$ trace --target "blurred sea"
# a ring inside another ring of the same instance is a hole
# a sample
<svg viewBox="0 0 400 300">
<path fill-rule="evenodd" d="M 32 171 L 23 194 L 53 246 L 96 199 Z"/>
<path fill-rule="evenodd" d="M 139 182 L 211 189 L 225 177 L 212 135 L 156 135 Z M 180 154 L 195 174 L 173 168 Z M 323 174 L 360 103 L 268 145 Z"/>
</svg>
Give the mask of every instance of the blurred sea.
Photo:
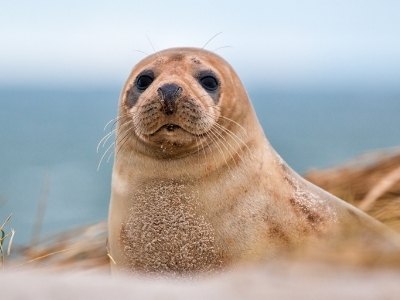
<svg viewBox="0 0 400 300">
<path fill-rule="evenodd" d="M 119 94 L 119 88 L 104 90 L 43 90 L 11 88 L 2 88 L 0 94 L 0 221 L 4 220 L 9 213 L 13 213 L 12 226 L 16 230 L 15 243 L 29 243 L 33 229 L 41 199 L 47 199 L 41 236 L 73 227 L 98 221 L 106 218 L 110 191 L 110 179 L 112 162 L 103 164 L 100 170 L 96 170 L 100 155 L 96 154 L 97 143 L 105 133 L 103 129 L 105 124 L 115 116 Z M 367 92 L 347 90 L 343 91 L 267 91 L 262 87 L 251 87 L 249 92 L 261 123 L 270 141 L 280 154 L 293 168 L 301 173 L 309 169 L 335 165 L 362 153 L 376 149 L 400 145 L 400 90 Z"/>
</svg>

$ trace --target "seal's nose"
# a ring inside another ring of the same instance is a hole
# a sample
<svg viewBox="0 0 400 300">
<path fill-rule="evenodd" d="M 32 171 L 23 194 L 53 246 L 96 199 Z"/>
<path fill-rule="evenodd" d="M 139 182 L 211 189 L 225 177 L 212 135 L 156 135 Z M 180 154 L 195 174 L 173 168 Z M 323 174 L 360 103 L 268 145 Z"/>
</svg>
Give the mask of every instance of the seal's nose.
<svg viewBox="0 0 400 300">
<path fill-rule="evenodd" d="M 170 115 L 172 114 L 176 111 L 176 107 L 175 103 L 182 90 L 182 88 L 176 84 L 172 83 L 167 83 L 169 84 L 165 84 L 158 88 L 158 92 L 160 96 L 162 104 L 163 104 L 163 110 L 165 114 Z"/>
</svg>

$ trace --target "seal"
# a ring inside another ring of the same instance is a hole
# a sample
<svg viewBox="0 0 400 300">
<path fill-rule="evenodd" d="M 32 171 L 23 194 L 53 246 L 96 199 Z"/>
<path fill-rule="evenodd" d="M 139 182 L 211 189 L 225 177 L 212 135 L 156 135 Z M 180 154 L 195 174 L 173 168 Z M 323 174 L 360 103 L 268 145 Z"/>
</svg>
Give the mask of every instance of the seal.
<svg viewBox="0 0 400 300">
<path fill-rule="evenodd" d="M 109 217 L 109 236 L 110 254 L 114 261 L 111 269 L 133 271 L 146 274 L 184 275 L 210 272 L 252 261 L 269 260 L 312 241 L 329 240 L 345 231 L 351 224 L 362 245 L 372 238 L 389 249 L 399 247 L 397 242 L 392 241 L 384 226 L 352 206 L 308 182 L 289 168 L 268 142 L 242 83 L 231 66 L 219 56 L 203 49 L 189 48 L 173 48 L 156 53 L 144 59 L 135 66 L 124 87 L 120 98 Z"/>
</svg>

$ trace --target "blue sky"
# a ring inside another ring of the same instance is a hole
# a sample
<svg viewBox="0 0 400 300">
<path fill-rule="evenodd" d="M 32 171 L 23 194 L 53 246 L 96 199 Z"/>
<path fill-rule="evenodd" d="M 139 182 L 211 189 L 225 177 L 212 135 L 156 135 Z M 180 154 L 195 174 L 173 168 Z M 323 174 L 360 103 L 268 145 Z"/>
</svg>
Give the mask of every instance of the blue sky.
<svg viewBox="0 0 400 300">
<path fill-rule="evenodd" d="M 223 32 L 206 47 L 211 50 L 227 46 L 216 51 L 234 66 L 245 82 L 266 84 L 276 87 L 352 86 L 395 87 L 399 85 L 400 77 L 400 1 L 379 0 L 373 1 L 364 0 L 266 1 L 124 1 L 86 1 L 0 0 L 0 86 L 13 86 L 22 84 L 26 86 L 120 86 L 134 64 L 144 56 L 138 50 L 148 53 L 153 52 L 149 39 L 157 50 L 177 46 L 203 46 L 206 41 L 218 32 Z"/>
</svg>

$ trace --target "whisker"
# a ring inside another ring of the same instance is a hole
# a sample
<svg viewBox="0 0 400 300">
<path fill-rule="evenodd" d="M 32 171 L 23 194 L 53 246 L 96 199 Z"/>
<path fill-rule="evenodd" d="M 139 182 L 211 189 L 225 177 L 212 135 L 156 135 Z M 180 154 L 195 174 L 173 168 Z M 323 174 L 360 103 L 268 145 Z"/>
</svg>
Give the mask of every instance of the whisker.
<svg viewBox="0 0 400 300">
<path fill-rule="evenodd" d="M 118 132 L 115 141 L 110 144 L 105 151 L 101 157 L 97 167 L 97 172 L 100 169 L 102 162 L 107 154 L 113 146 L 117 146 L 120 141 L 118 141 L 119 138 L 122 132 L 122 134 L 128 133 L 125 135 L 128 136 L 130 130 L 134 127 L 130 127 L 125 129 L 124 129 L 120 132 Z M 103 138 L 102 140 L 98 145 L 98 149 L 101 142 L 103 143 L 103 148 L 104 146 L 107 141 L 112 135 L 112 134 L 116 132 L 116 129 L 114 129 Z M 132 120 L 128 120 L 119 126 L 119 130 L 124 127 L 132 123 Z M 109 162 L 111 156 L 114 151 L 111 151 L 106 161 Z"/>
<path fill-rule="evenodd" d="M 129 116 L 132 114 L 128 112 L 128 113 L 123 114 L 118 116 L 117 117 L 112 119 L 108 122 L 107 123 L 104 127 L 103 131 L 105 131 L 108 126 L 109 126 L 112 122 L 114 127 L 115 125 L 120 119 L 124 117 Z"/>
<path fill-rule="evenodd" d="M 231 136 L 233 139 L 238 145 L 240 148 L 240 144 L 244 145 L 247 149 L 251 154 L 251 152 L 247 144 L 238 136 L 233 132 L 227 128 L 221 125 L 222 124 L 215 123 L 214 126 L 215 126 L 222 130 L 227 134 Z"/>
<path fill-rule="evenodd" d="M 115 145 L 115 142 L 114 142 L 112 143 L 111 143 L 102 156 L 99 162 L 97 167 L 97 171 L 99 171 L 101 164 L 105 156 L 110 149 L 111 147 Z"/>
<path fill-rule="evenodd" d="M 208 143 L 206 143 L 203 141 L 200 142 L 201 150 L 201 151 L 203 155 L 205 163 L 207 161 L 207 157 L 206 148 L 211 149 L 207 146 L 209 146 Z"/>
<path fill-rule="evenodd" d="M 147 34 L 146 33 L 146 38 L 150 45 L 153 50 L 153 52 L 157 52 L 151 40 Z"/>
<path fill-rule="evenodd" d="M 96 148 L 96 151 L 98 154 L 100 146 L 101 147 L 104 147 L 107 142 L 112 135 L 116 132 L 117 128 L 115 128 L 112 130 L 103 137 L 99 142 Z M 120 125 L 120 129 L 121 128 L 125 126 L 131 122 L 131 120 L 128 120 Z"/>
<path fill-rule="evenodd" d="M 97 154 L 98 153 L 102 143 L 103 143 L 104 140 L 104 143 L 102 147 L 104 147 L 104 145 L 107 141 L 114 133 L 117 129 L 113 129 L 112 131 L 108 133 L 101 139 L 97 145 L 96 150 Z"/>
<path fill-rule="evenodd" d="M 218 133 L 217 127 L 214 127 L 210 130 L 215 132 L 215 134 L 219 135 L 221 139 L 225 140 L 224 141 L 231 149 L 233 151 L 241 158 L 240 154 L 237 151 L 229 142 L 219 131 Z M 237 168 L 237 163 L 233 156 L 231 152 L 225 144 L 223 144 L 231 157 L 234 162 Z"/>
<path fill-rule="evenodd" d="M 215 48 L 211 51 L 216 52 L 219 50 L 229 48 L 234 48 L 232 46 L 228 45 L 224 46 L 223 46 Z"/>
<path fill-rule="evenodd" d="M 124 145 L 129 139 L 129 135 L 131 134 L 131 130 L 135 128 L 132 126 L 128 128 L 124 133 L 125 134 L 123 138 L 122 138 L 118 141 L 117 142 L 115 146 L 116 146 L 116 155 L 118 155 L 118 154 Z"/>
<path fill-rule="evenodd" d="M 240 128 L 247 136 L 247 130 L 240 124 L 233 120 L 229 118 L 224 116 L 220 116 L 220 118 L 222 118 L 226 120 L 231 122 L 239 127 L 240 127 Z"/>
<path fill-rule="evenodd" d="M 200 138 L 196 135 L 195 137 L 197 149 L 196 153 L 200 153 L 200 146 L 199 148 L 200 142 Z M 197 159 L 197 163 L 200 164 L 200 158 L 198 155 Z"/>
<path fill-rule="evenodd" d="M 220 136 L 220 138 L 224 140 L 224 142 L 228 145 L 223 144 L 228 152 L 231 158 L 235 164 L 236 168 L 238 166 L 236 160 L 235 160 L 233 155 L 232 154 L 232 150 L 240 159 L 241 157 L 241 156 L 235 148 L 227 139 L 222 133 L 218 131 L 218 127 L 214 127 L 210 130 L 213 131 L 218 135 Z M 229 150 L 230 147 L 231 151 Z M 228 147 L 229 145 L 229 148 Z"/>
<path fill-rule="evenodd" d="M 241 128 L 246 135 L 247 133 L 247 132 L 245 128 L 240 124 L 233 120 L 225 116 L 220 115 L 219 118 L 222 118 L 230 122 L 231 122 Z M 214 104 L 206 106 L 206 107 L 210 108 L 214 108 L 218 110 L 220 110 L 220 107 L 218 105 Z M 206 95 L 201 95 L 200 98 L 204 96 L 208 96 Z M 207 112 L 206 112 L 206 113 L 210 114 Z"/>
<path fill-rule="evenodd" d="M 115 121 L 119 118 L 121 117 L 117 117 L 112 119 L 108 122 L 107 122 L 103 129 L 104 132 L 110 124 Z"/>
<path fill-rule="evenodd" d="M 116 152 L 115 151 L 111 151 L 106 161 L 106 163 L 109 163 L 112 155 Z"/>
<path fill-rule="evenodd" d="M 205 49 L 206 46 L 218 36 L 223 33 L 221 32 L 219 32 L 215 34 L 210 38 L 206 41 L 206 42 L 201 48 L 201 49 Z"/>
<path fill-rule="evenodd" d="M 218 148 L 220 153 L 221 153 L 224 159 L 225 163 L 228 167 L 229 168 L 230 168 L 227 160 L 226 159 L 225 155 L 222 149 L 219 144 L 218 139 L 215 139 L 210 136 L 212 135 L 208 135 L 214 142 Z M 207 133 L 212 134 L 212 131 L 208 131 Z"/>
<path fill-rule="evenodd" d="M 211 149 L 211 144 L 208 144 L 206 145 L 208 149 L 209 149 L 214 162 L 215 166 L 218 166 L 215 156 L 212 150 Z M 208 132 L 204 133 L 206 134 L 207 138 L 212 140 L 213 141 L 212 144 L 215 144 L 214 140 L 211 138 Z M 206 153 L 205 154 L 206 156 Z"/>
<path fill-rule="evenodd" d="M 141 53 L 147 56 L 150 55 L 144 51 L 137 49 L 133 49 L 133 51 Z"/>
</svg>

